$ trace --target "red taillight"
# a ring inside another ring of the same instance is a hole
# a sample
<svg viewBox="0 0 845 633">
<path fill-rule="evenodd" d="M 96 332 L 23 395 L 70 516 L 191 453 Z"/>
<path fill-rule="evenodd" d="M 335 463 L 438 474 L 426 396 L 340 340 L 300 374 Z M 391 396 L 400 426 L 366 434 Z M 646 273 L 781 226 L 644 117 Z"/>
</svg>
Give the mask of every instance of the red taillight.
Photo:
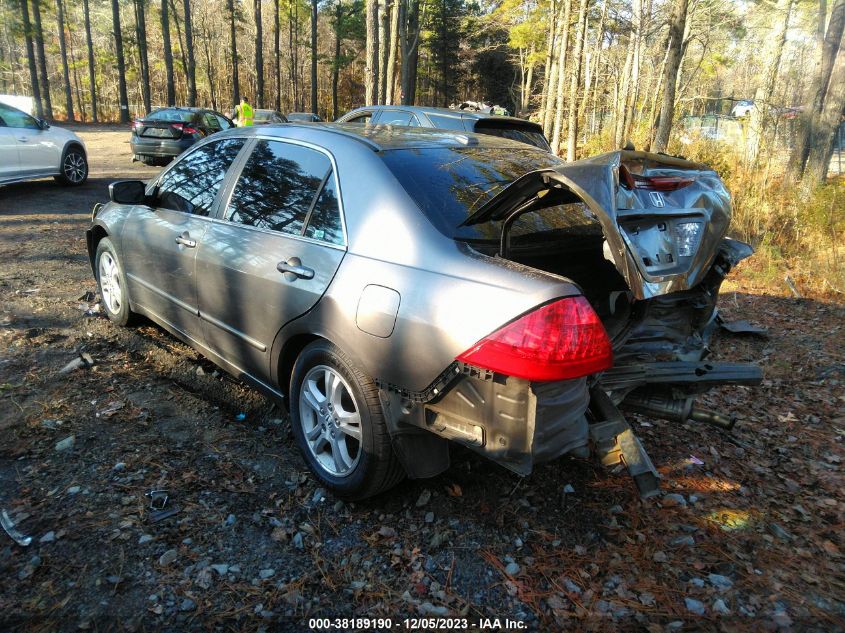
<svg viewBox="0 0 845 633">
<path fill-rule="evenodd" d="M 557 300 L 528 313 L 486 337 L 459 356 L 457 360 L 507 375 L 535 381 L 555 381 L 585 376 L 611 368 L 613 360 L 611 344 L 604 327 L 593 309 L 582 295 Z"/>
<path fill-rule="evenodd" d="M 181 130 L 185 134 L 196 134 L 200 131 L 183 123 L 179 122 L 177 123 L 172 123 L 171 126 L 175 129 Z"/>
<path fill-rule="evenodd" d="M 632 174 L 630 170 L 623 164 L 619 168 L 619 179 L 621 185 L 630 190 L 635 188 L 640 189 L 656 191 L 674 191 L 687 186 L 693 183 L 695 179 L 676 176 L 643 176 Z"/>
</svg>

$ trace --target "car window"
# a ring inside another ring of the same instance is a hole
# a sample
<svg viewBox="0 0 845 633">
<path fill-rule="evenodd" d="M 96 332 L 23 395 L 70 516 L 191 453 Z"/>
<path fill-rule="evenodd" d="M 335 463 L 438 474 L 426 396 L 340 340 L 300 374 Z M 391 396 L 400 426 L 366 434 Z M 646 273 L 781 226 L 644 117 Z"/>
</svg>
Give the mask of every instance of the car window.
<svg viewBox="0 0 845 633">
<path fill-rule="evenodd" d="M 333 174 L 329 172 L 324 186 L 309 217 L 304 236 L 335 244 L 342 245 L 343 239 L 342 226 L 335 181 Z"/>
<path fill-rule="evenodd" d="M 223 117 L 219 115 L 214 115 L 218 122 L 222 130 L 229 129 L 234 127 L 230 121 Z"/>
<path fill-rule="evenodd" d="M 464 121 L 458 116 L 453 116 L 429 113 L 426 113 L 434 128 L 449 130 L 464 130 Z"/>
<path fill-rule="evenodd" d="M 147 120 L 180 121 L 188 123 L 192 121 L 194 117 L 194 112 L 174 109 L 162 109 L 151 113 L 144 118 Z"/>
<path fill-rule="evenodd" d="M 373 112 L 368 112 L 350 119 L 344 122 L 345 123 L 360 125 L 366 125 L 370 123 L 373 116 Z"/>
<path fill-rule="evenodd" d="M 297 145 L 280 141 L 259 140 L 244 167 L 232 194 L 225 217 L 230 221 L 266 229 L 301 235 L 307 214 L 319 189 L 331 167 L 331 163 L 327 156 L 318 151 Z"/>
<path fill-rule="evenodd" d="M 518 177 L 530 171 L 557 166 L 563 163 L 551 154 L 525 145 L 524 149 L 477 147 L 388 150 L 380 154 L 386 165 L 422 211 L 443 234 L 456 239 L 498 239 L 500 231 L 499 224 L 487 223 L 463 227 L 459 225 L 475 211 Z"/>
<path fill-rule="evenodd" d="M 415 116 L 410 112 L 398 110 L 383 110 L 379 122 L 380 125 L 411 126 L 420 126 Z"/>
<path fill-rule="evenodd" d="M 4 104 L 0 104 L 0 114 L 6 126 L 12 128 L 40 129 L 36 119 L 22 111 Z"/>
<path fill-rule="evenodd" d="M 156 206 L 164 208 L 208 217 L 213 202 L 228 169 L 245 143 L 245 139 L 226 139 L 204 145 L 190 152 L 174 164 L 161 178 L 157 185 L 157 199 Z"/>
<path fill-rule="evenodd" d="M 223 130 L 222 126 L 218 123 L 217 117 L 210 113 L 205 113 L 203 116 L 204 124 L 210 129 L 216 131 Z"/>
<path fill-rule="evenodd" d="M 484 120 L 478 120 L 475 125 L 475 132 L 505 138 L 535 146 L 546 151 L 551 151 L 548 142 L 540 130 L 535 130 L 518 127 L 509 127 L 497 125 L 487 125 Z"/>
</svg>

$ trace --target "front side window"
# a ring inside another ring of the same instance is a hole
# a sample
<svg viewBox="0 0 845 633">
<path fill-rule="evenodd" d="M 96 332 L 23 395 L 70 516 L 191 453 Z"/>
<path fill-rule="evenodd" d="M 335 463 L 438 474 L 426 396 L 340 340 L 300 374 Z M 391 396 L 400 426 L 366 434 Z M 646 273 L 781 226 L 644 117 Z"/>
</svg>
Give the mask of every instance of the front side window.
<svg viewBox="0 0 845 633">
<path fill-rule="evenodd" d="M 213 202 L 228 169 L 245 143 L 245 139 L 225 139 L 204 145 L 192 151 L 171 167 L 162 177 L 157 186 L 157 206 L 168 209 L 204 216 L 208 216 Z"/>
<path fill-rule="evenodd" d="M 22 111 L 4 104 L 0 104 L 0 117 L 7 127 L 23 129 L 40 129 L 36 119 Z"/>
<path fill-rule="evenodd" d="M 372 112 L 367 112 L 344 122 L 346 123 L 358 125 L 368 125 L 371 121 L 373 114 Z"/>
<path fill-rule="evenodd" d="M 211 130 L 216 131 L 223 129 L 219 122 L 216 116 L 210 113 L 206 113 L 202 116 L 206 127 Z"/>
<path fill-rule="evenodd" d="M 309 211 L 319 190 L 331 168 L 331 162 L 327 156 L 316 150 L 280 141 L 259 140 L 244 167 L 232 194 L 226 213 L 227 220 L 245 225 L 297 235 L 301 235 Z"/>
</svg>

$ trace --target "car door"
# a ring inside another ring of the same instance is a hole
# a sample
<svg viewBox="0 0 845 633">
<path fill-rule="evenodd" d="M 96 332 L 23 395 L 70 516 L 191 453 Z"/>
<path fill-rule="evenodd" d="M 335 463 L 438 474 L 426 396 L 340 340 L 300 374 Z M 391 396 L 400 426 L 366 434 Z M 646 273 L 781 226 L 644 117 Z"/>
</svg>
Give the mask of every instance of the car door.
<svg viewBox="0 0 845 633">
<path fill-rule="evenodd" d="M 18 154 L 17 142 L 15 136 L 15 130 L 6 126 L 4 119 L 0 115 L 0 158 L 0 180 L 15 178 L 20 174 L 20 164 Z"/>
<path fill-rule="evenodd" d="M 33 117 L 20 110 L 0 103 L 0 115 L 3 119 L 7 127 L 13 131 L 13 135 L 18 151 L 19 171 L 21 175 L 32 175 L 52 173 L 58 172 L 63 147 L 57 142 L 55 136 L 47 129 L 42 129 L 37 120 Z"/>
<path fill-rule="evenodd" d="M 207 345 L 222 357 L 254 377 L 266 381 L 270 374 L 270 352 L 276 335 L 283 325 L 308 311 L 319 300 L 331 281 L 345 253 L 345 244 L 338 187 L 331 158 L 321 150 L 294 142 L 258 138 L 233 187 L 225 208 L 221 208 L 221 219 L 211 224 L 198 250 L 197 261 L 199 307 Z"/>
<path fill-rule="evenodd" d="M 247 142 L 241 138 L 230 138 L 206 143 L 191 150 L 178 160 L 153 183 L 148 191 L 152 198 L 151 207 L 137 207 L 128 216 L 121 234 L 121 246 L 130 294 L 133 300 L 168 325 L 190 338 L 200 341 L 202 334 L 199 322 L 196 291 L 196 254 L 211 222 L 210 216 L 227 171 Z"/>
</svg>

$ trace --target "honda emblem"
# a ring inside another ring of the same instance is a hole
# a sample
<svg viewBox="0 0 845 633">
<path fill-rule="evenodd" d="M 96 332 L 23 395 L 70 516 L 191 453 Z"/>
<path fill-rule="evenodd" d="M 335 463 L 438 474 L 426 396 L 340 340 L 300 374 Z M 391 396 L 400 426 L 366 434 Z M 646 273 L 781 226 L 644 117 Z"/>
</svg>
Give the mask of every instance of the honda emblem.
<svg viewBox="0 0 845 633">
<path fill-rule="evenodd" d="M 664 198 L 660 192 L 651 191 L 653 192 L 649 192 L 649 196 L 652 204 L 655 208 L 664 208 L 665 204 Z"/>
</svg>

